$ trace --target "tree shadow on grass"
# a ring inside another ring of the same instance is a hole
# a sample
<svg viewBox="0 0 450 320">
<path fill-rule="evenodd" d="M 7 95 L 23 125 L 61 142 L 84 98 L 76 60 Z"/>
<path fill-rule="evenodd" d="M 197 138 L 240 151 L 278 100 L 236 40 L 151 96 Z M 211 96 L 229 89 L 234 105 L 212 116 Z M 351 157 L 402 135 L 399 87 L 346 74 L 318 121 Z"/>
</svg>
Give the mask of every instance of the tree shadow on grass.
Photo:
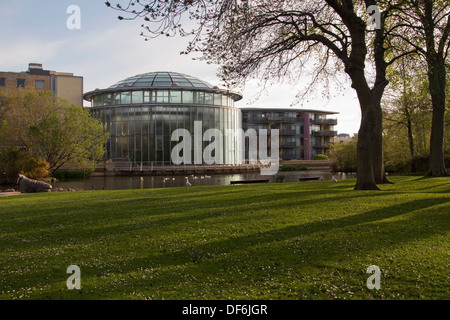
<svg viewBox="0 0 450 320">
<path fill-rule="evenodd" d="M 312 191 L 299 193 L 299 196 L 294 198 L 292 193 L 266 194 L 255 196 L 250 199 L 244 195 L 237 194 L 233 199 L 226 198 L 214 202 L 208 201 L 202 202 L 200 206 L 196 198 L 186 198 L 175 206 L 166 201 L 160 201 L 151 210 L 145 210 L 148 203 L 144 202 L 138 205 L 133 200 L 121 202 L 112 208 L 117 212 L 124 210 L 123 213 L 112 214 L 108 211 L 104 212 L 104 204 L 98 204 L 87 209 L 79 208 L 75 204 L 69 207 L 64 207 L 64 214 L 61 214 L 61 209 L 46 209 L 47 220 L 40 214 L 27 217 L 26 221 L 15 221 L 7 223 L 11 232 L 3 234 L 0 240 L 0 244 L 7 248 L 9 243 L 15 243 L 14 247 L 21 246 L 23 239 L 27 240 L 44 236 L 47 244 L 57 243 L 61 246 L 75 242 L 91 242 L 93 237 L 128 234 L 142 230 L 148 230 L 148 236 L 154 234 L 154 230 L 160 230 L 165 227 L 190 225 L 194 226 L 202 220 L 209 220 L 212 226 L 223 223 L 217 217 L 225 217 L 227 224 L 245 221 L 261 221 L 263 212 L 270 216 L 272 210 L 282 211 L 294 207 L 302 208 L 307 207 L 325 208 L 327 202 L 338 203 L 369 196 L 377 198 L 393 194 L 391 193 L 374 193 L 370 195 L 363 193 L 342 194 L 341 192 L 330 194 L 325 197 Z M 28 241 L 27 249 L 38 248 L 44 245 L 41 241 Z M 0 225 L 7 222 L 2 221 Z"/>
<path fill-rule="evenodd" d="M 363 256 L 381 249 L 386 250 L 411 241 L 415 241 L 448 231 L 449 227 L 444 215 L 446 211 L 442 204 L 448 203 L 447 197 L 422 200 L 415 200 L 404 204 L 392 206 L 346 217 L 287 227 L 254 234 L 211 242 L 172 252 L 161 250 L 151 253 L 146 257 L 119 262 L 124 273 L 136 271 L 139 267 L 146 268 L 153 268 L 157 270 L 151 282 L 157 287 L 177 287 L 183 279 L 183 274 L 194 274 L 198 279 L 188 281 L 202 289 L 201 282 L 211 278 L 224 282 L 224 274 L 232 278 L 234 270 L 244 272 L 235 274 L 235 284 L 228 284 L 229 290 L 240 291 L 239 286 L 246 286 L 245 274 L 257 277 L 256 282 L 263 282 L 266 272 L 257 270 L 258 266 L 279 265 L 278 270 L 304 270 L 301 268 L 321 268 L 327 265 L 345 261 L 352 261 L 352 255 Z M 425 229 L 424 224 L 431 222 L 440 227 Z M 407 214 L 406 218 L 384 221 L 382 220 L 399 217 Z M 294 253 L 293 246 L 303 253 Z M 144 282 L 136 280 L 132 282 L 136 285 Z M 276 277 L 276 266 L 271 274 Z M 177 275 L 173 274 L 175 267 Z"/>
<path fill-rule="evenodd" d="M 236 266 L 253 269 L 248 271 L 254 276 L 261 277 L 255 282 L 262 281 L 265 271 L 254 271 L 258 266 L 271 264 L 277 262 L 283 267 L 296 269 L 306 267 L 318 268 L 327 261 L 350 260 L 352 251 L 360 255 L 380 249 L 380 242 L 385 250 L 409 241 L 429 237 L 450 227 L 444 218 L 445 208 L 441 206 L 449 202 L 448 196 L 435 198 L 417 200 L 343 217 L 294 225 L 276 229 L 199 244 L 189 244 L 181 249 L 168 246 L 160 249 L 151 248 L 141 257 L 128 259 L 116 260 L 110 268 L 112 274 L 118 275 L 135 272 L 140 268 L 156 268 L 151 280 L 127 279 L 131 285 L 129 291 L 140 285 L 150 283 L 155 284 L 154 290 L 159 287 L 175 288 L 180 285 L 180 281 L 187 281 L 198 287 L 208 277 L 219 282 L 224 280 L 223 274 L 230 276 Z M 84 277 L 98 277 L 101 272 L 94 267 L 83 268 Z M 244 276 L 235 274 L 237 284 L 229 284 L 230 290 L 239 290 Z M 439 222 L 439 228 L 423 228 L 423 224 L 430 221 Z M 300 254 L 294 254 L 293 247 L 304 250 L 301 257 L 304 262 L 300 263 Z M 19 281 L 19 275 L 9 275 L 6 282 L 13 283 L 15 278 Z M 58 284 L 58 277 L 49 279 L 50 284 Z M 188 281 L 183 275 L 193 275 L 198 276 L 194 281 L 191 276 Z M 383 220 L 402 216 L 407 215 L 406 219 Z M 72 261 L 81 261 L 75 251 Z M 121 272 L 113 270 L 120 266 Z M 348 238 L 349 244 L 342 242 Z M 174 274 L 174 267 L 179 271 Z M 52 293 L 58 296 L 58 291 Z"/>
<path fill-rule="evenodd" d="M 328 232 L 333 230 L 347 228 L 355 226 L 367 224 L 407 214 L 416 211 L 426 209 L 450 202 L 448 198 L 435 198 L 431 199 L 426 199 L 416 200 L 359 214 L 338 218 L 290 226 L 282 228 L 245 236 L 225 239 L 220 241 L 216 241 L 196 247 L 204 252 L 216 251 L 217 247 L 226 249 L 220 253 L 230 252 L 247 248 L 256 245 L 262 245 L 276 241 L 285 241 L 300 236 L 304 237 L 313 233 Z M 161 258 L 165 261 L 176 261 L 180 258 L 187 254 L 182 250 L 177 252 L 171 253 L 167 259 Z"/>
</svg>

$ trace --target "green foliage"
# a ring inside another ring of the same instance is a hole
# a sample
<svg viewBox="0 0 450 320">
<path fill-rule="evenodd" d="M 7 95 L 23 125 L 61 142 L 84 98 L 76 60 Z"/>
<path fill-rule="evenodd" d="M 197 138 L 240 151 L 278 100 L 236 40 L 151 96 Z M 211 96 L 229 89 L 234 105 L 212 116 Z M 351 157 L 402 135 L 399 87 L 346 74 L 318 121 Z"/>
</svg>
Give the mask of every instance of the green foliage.
<svg viewBox="0 0 450 320">
<path fill-rule="evenodd" d="M 398 174 L 407 174 L 411 173 L 411 165 L 414 160 L 414 166 L 416 170 L 416 173 L 422 175 L 426 174 L 429 168 L 429 164 L 430 160 L 429 155 L 424 156 L 418 156 L 413 159 L 407 159 L 403 161 L 388 163 L 385 167 L 386 171 Z M 447 168 L 450 168 L 450 155 L 445 155 L 445 164 Z"/>
<path fill-rule="evenodd" d="M 281 171 L 299 171 L 299 167 L 295 166 L 283 166 L 281 169 Z"/>
<path fill-rule="evenodd" d="M 2 110 L 6 110 L 3 121 L 0 125 L 0 141 L 6 142 L 4 145 L 19 147 L 36 156 L 44 158 L 48 162 L 50 171 L 54 172 L 63 165 L 67 163 L 83 168 L 93 168 L 97 160 L 101 159 L 104 153 L 104 143 L 108 136 L 105 132 L 100 122 L 91 117 L 88 110 L 73 105 L 69 105 L 67 101 L 58 97 L 50 91 L 40 91 L 21 89 L 8 91 L 4 90 L 0 92 L 0 97 L 3 97 Z"/>
<path fill-rule="evenodd" d="M 391 81 L 391 85 L 389 89 L 390 94 L 388 99 L 383 102 L 383 108 L 384 128 L 383 133 L 384 137 L 383 141 L 385 164 L 387 170 L 391 171 L 403 166 L 408 162 L 412 165 L 414 159 L 428 155 L 430 151 L 430 140 L 432 111 L 431 100 L 429 95 L 428 80 L 427 75 L 425 70 L 420 68 L 410 59 L 401 59 L 397 64 L 390 72 L 389 77 Z M 413 165 L 409 170 L 415 170 Z"/>
<path fill-rule="evenodd" d="M 330 145 L 329 153 L 332 162 L 331 165 L 333 171 L 351 172 L 355 172 L 357 168 L 357 138 L 355 135 L 351 140 L 335 143 Z"/>
<path fill-rule="evenodd" d="M 49 176 L 49 165 L 47 161 L 41 157 L 35 156 L 19 150 L 19 148 L 9 147 L 3 149 L 0 153 L 0 170 L 2 173 L 6 173 L 6 177 L 7 181 L 12 182 L 16 177 L 19 173 L 24 175 L 32 179 L 41 179 L 45 178 Z"/>
<path fill-rule="evenodd" d="M 326 155 L 322 154 L 318 154 L 316 155 L 311 159 L 314 160 L 329 160 L 329 157 Z"/>
</svg>

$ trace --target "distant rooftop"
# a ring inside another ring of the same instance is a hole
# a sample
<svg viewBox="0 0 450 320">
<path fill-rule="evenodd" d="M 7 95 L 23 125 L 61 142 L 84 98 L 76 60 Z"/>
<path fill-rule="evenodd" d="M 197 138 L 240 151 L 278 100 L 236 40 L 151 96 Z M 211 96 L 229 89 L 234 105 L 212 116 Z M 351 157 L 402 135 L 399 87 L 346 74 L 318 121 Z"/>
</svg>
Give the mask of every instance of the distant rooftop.
<svg viewBox="0 0 450 320">
<path fill-rule="evenodd" d="M 217 87 L 212 85 L 207 82 L 191 76 L 179 73 L 173 72 L 151 72 L 142 74 L 127 78 L 109 87 L 110 89 L 114 88 L 135 87 L 178 87 L 199 88 L 203 88 L 218 89 Z"/>
<path fill-rule="evenodd" d="M 271 108 L 267 107 L 241 107 L 239 108 L 243 111 L 256 111 L 277 112 L 300 112 L 307 113 L 324 114 L 328 114 L 330 115 L 335 114 L 339 114 L 339 112 L 329 111 L 324 110 L 308 109 L 299 108 L 291 107 L 286 108 L 276 107 Z"/>
</svg>

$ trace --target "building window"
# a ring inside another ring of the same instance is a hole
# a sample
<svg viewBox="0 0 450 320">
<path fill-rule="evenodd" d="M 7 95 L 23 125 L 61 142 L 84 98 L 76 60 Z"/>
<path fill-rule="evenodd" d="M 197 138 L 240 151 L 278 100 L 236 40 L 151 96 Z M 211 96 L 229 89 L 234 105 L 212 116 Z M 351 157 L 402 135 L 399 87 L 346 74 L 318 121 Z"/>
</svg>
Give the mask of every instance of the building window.
<svg viewBox="0 0 450 320">
<path fill-rule="evenodd" d="M 135 104 L 142 104 L 144 102 L 143 97 L 143 91 L 133 91 L 132 94 L 132 103 Z"/>
<path fill-rule="evenodd" d="M 113 98 L 113 104 L 115 105 L 119 105 L 121 102 L 121 96 L 119 91 L 118 93 L 114 93 Z"/>
<path fill-rule="evenodd" d="M 0 86 L 5 86 L 5 78 L 0 78 Z"/>
<path fill-rule="evenodd" d="M 121 95 L 121 104 L 131 104 L 131 92 L 122 92 Z"/>
<path fill-rule="evenodd" d="M 170 103 L 181 103 L 182 101 L 182 95 L 181 91 L 170 91 Z"/>
<path fill-rule="evenodd" d="M 222 95 L 220 94 L 214 94 L 214 105 L 221 105 L 222 103 Z"/>
<path fill-rule="evenodd" d="M 185 103 L 192 104 L 194 101 L 194 95 L 193 91 L 183 91 L 183 103 L 184 103 L 187 104 Z"/>
<path fill-rule="evenodd" d="M 93 102 L 93 107 L 95 107 L 102 106 L 102 100 L 103 96 L 102 95 L 98 95 L 94 97 Z"/>
<path fill-rule="evenodd" d="M 45 87 L 45 82 L 42 80 L 37 80 L 35 83 L 35 88 L 38 89 L 44 89 Z"/>
<path fill-rule="evenodd" d="M 17 79 L 17 87 L 21 87 L 24 88 L 25 86 L 25 79 Z"/>
<path fill-rule="evenodd" d="M 158 90 L 157 93 L 157 103 L 169 103 L 169 91 L 167 90 Z"/>
<path fill-rule="evenodd" d="M 205 101 L 204 103 L 208 105 L 213 105 L 214 103 L 214 94 L 212 93 L 205 93 Z"/>
</svg>

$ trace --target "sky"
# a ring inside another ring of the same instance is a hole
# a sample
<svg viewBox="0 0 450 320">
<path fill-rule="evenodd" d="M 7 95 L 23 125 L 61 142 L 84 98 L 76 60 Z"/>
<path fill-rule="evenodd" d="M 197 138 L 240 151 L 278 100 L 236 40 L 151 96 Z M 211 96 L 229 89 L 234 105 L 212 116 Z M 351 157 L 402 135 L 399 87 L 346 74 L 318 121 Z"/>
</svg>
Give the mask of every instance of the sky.
<svg viewBox="0 0 450 320">
<path fill-rule="evenodd" d="M 41 0 L 20 0 L 10 1 L 0 0 L 0 70 L 15 72 L 27 71 L 29 63 L 42 63 L 45 70 L 52 70 L 60 72 L 69 72 L 84 78 L 84 92 L 108 87 L 123 79 L 139 74 L 156 71 L 169 71 L 187 74 L 221 87 L 217 74 L 219 66 L 202 61 L 194 60 L 192 55 L 180 55 L 186 48 L 189 39 L 180 37 L 164 37 L 145 41 L 140 34 L 142 21 L 121 21 L 116 18 L 120 13 L 107 7 L 104 0 Z M 339 91 L 331 90 L 329 97 L 323 97 L 320 93 L 314 94 L 300 104 L 294 104 L 296 94 L 308 85 L 306 76 L 299 75 L 298 81 L 274 84 L 269 86 L 260 94 L 260 84 L 257 78 L 247 82 L 244 88 L 229 88 L 241 93 L 245 98 L 236 103 L 235 107 L 268 107 L 316 109 L 337 112 L 338 125 L 334 128 L 340 133 L 355 134 L 360 127 L 360 110 L 356 95 L 349 82 L 344 83 L 346 89 Z M 69 29 L 66 21 L 71 19 L 72 13 L 67 13 L 67 8 L 73 4 L 80 8 L 80 29 Z M 118 1 L 110 1 L 113 5 Z"/>
</svg>

